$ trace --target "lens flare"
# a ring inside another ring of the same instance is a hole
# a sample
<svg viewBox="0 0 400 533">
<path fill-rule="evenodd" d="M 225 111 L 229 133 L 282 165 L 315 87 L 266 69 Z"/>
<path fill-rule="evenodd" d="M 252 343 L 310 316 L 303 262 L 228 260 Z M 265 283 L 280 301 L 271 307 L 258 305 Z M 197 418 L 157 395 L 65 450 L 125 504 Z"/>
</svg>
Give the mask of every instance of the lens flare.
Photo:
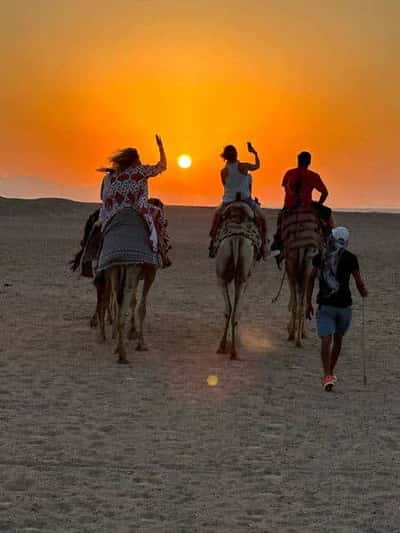
<svg viewBox="0 0 400 533">
<path fill-rule="evenodd" d="M 207 379 L 207 382 L 210 387 L 215 387 L 218 383 L 218 379 L 217 375 L 212 375 L 214 374 L 210 375 L 209 375 Z"/>
</svg>

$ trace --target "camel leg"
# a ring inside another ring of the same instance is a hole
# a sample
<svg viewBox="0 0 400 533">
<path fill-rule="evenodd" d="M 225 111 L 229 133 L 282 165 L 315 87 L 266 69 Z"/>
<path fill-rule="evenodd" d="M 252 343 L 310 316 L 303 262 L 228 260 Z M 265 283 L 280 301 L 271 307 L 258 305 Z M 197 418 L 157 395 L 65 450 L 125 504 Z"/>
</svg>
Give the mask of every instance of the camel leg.
<svg viewBox="0 0 400 533">
<path fill-rule="evenodd" d="M 96 326 L 99 325 L 98 338 L 98 342 L 102 343 L 106 341 L 105 325 L 106 297 L 106 282 L 104 278 L 96 281 L 97 300 L 95 318 L 96 316 Z M 94 316 L 91 320 L 93 321 Z"/>
<path fill-rule="evenodd" d="M 110 298 L 110 302 L 112 313 L 113 318 L 112 323 L 112 338 L 114 341 L 117 337 L 118 331 L 117 325 L 118 305 L 118 304 L 116 295 L 113 290 L 110 290 L 111 293 Z"/>
<path fill-rule="evenodd" d="M 97 301 L 96 302 L 96 308 L 94 313 L 91 318 L 90 323 L 90 327 L 92 328 L 96 328 L 98 324 L 99 315 L 103 290 L 104 290 L 103 282 L 101 281 L 96 281 L 95 284 Z"/>
<path fill-rule="evenodd" d="M 137 339 L 138 335 L 138 333 L 136 327 L 136 315 L 137 299 L 136 290 L 133 290 L 132 293 L 131 301 L 130 305 L 131 311 L 130 328 L 128 332 L 128 338 L 129 340 L 133 340 Z"/>
<path fill-rule="evenodd" d="M 288 310 L 290 315 L 288 326 L 288 340 L 291 341 L 295 339 L 296 314 L 297 302 L 296 285 L 296 281 L 294 277 L 292 272 L 288 269 L 287 270 L 288 280 L 290 292 L 290 298 Z"/>
<path fill-rule="evenodd" d="M 234 264 L 236 265 L 235 282 L 234 284 L 235 290 L 234 302 L 231 319 L 232 327 L 232 336 L 231 359 L 238 359 L 238 353 L 237 349 L 238 341 L 238 330 L 240 313 L 241 309 L 240 306 L 243 300 L 243 296 L 245 292 L 254 264 L 254 250 L 252 244 L 245 239 L 239 239 L 233 248 L 234 260 Z"/>
<path fill-rule="evenodd" d="M 108 292 L 107 309 L 108 322 L 111 326 L 113 323 L 113 310 L 114 312 L 113 305 L 113 301 L 112 292 L 109 282 L 107 288 Z"/>
<path fill-rule="evenodd" d="M 224 298 L 225 306 L 225 324 L 223 333 L 217 352 L 221 354 L 227 353 L 227 338 L 230 321 L 231 320 L 232 308 L 229 292 L 229 284 L 222 279 L 219 279 L 219 284 Z"/>
<path fill-rule="evenodd" d="M 127 267 L 114 267 L 111 271 L 111 279 L 113 296 L 117 303 L 116 323 L 117 333 L 117 346 L 115 352 L 118 356 L 118 362 L 122 364 L 127 364 L 128 362 L 124 340 L 124 333 L 126 309 L 128 301 L 126 293 L 127 285 Z"/>
<path fill-rule="evenodd" d="M 305 305 L 304 307 L 306 287 L 310 267 L 310 263 L 308 260 L 307 249 L 302 249 L 299 253 L 297 287 L 297 298 L 296 321 L 296 346 L 300 347 L 304 346 L 302 340 L 305 336 Z"/>
<path fill-rule="evenodd" d="M 242 295 L 244 294 L 246 286 L 246 282 L 239 280 L 235 282 L 235 293 L 233 309 L 232 314 L 232 335 L 231 358 L 233 360 L 238 359 L 237 345 L 238 337 L 238 331 L 240 308 L 240 304 L 242 300 Z"/>
<path fill-rule="evenodd" d="M 144 333 L 143 335 L 144 326 L 144 322 L 146 314 L 146 307 L 147 297 L 156 276 L 156 269 L 153 267 L 145 267 L 143 287 L 141 299 L 135 313 L 136 314 L 135 319 L 137 326 L 137 336 L 138 340 L 136 348 L 137 351 L 146 351 L 147 349 L 144 339 Z"/>
</svg>

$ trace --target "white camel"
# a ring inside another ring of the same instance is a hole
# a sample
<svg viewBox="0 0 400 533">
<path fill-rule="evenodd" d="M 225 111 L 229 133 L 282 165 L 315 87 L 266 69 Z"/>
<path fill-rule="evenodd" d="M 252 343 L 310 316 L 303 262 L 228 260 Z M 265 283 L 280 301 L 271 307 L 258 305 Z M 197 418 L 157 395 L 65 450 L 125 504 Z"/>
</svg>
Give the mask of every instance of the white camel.
<svg viewBox="0 0 400 533">
<path fill-rule="evenodd" d="M 256 252 L 254 240 L 247 236 L 245 230 L 240 235 L 240 226 L 245 222 L 251 221 L 255 218 L 252 210 L 245 204 L 232 204 L 225 213 L 225 220 L 222 224 L 233 224 L 239 228 L 239 232 L 234 232 L 221 240 L 216 256 L 216 272 L 219 286 L 221 287 L 225 303 L 225 324 L 223 333 L 217 353 L 229 353 L 227 340 L 229 329 L 231 325 L 231 340 L 230 353 L 231 359 L 238 359 L 238 331 L 240 307 L 245 290 L 256 261 Z M 233 302 L 232 304 L 229 287 L 233 284 Z"/>
</svg>

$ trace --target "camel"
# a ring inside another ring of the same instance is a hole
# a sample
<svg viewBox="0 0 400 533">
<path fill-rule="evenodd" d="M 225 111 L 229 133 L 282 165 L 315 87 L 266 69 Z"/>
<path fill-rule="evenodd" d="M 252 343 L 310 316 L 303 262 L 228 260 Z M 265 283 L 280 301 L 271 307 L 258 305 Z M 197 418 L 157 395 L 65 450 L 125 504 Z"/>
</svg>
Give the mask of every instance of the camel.
<svg viewBox="0 0 400 533">
<path fill-rule="evenodd" d="M 96 264 L 96 259 L 101 242 L 101 235 L 100 228 L 95 226 L 99 216 L 99 209 L 96 209 L 88 218 L 85 224 L 83 236 L 80 245 L 80 249 L 69 263 L 71 270 L 75 272 L 80 268 L 82 277 L 93 278 Z M 95 283 L 97 294 L 97 299 L 96 308 L 90 320 L 90 328 L 96 328 L 98 324 L 98 313 L 100 302 L 102 296 L 100 292 L 106 288 L 103 284 Z M 111 325 L 112 322 L 112 304 L 110 299 L 107 308 L 108 320 Z"/>
<path fill-rule="evenodd" d="M 222 291 L 225 304 L 225 324 L 223 334 L 218 348 L 217 353 L 229 353 L 227 340 L 228 333 L 231 326 L 231 337 L 230 356 L 231 360 L 238 359 L 238 330 L 240 305 L 248 282 L 253 270 L 256 260 L 256 251 L 254 235 L 258 233 L 254 221 L 254 212 L 245 204 L 237 202 L 230 205 L 225 211 L 221 231 L 227 229 L 228 233 L 220 241 L 216 256 L 216 271 L 218 283 Z M 250 222 L 250 226 L 254 227 L 253 232 L 249 232 L 243 227 L 243 222 Z M 232 305 L 229 288 L 233 283 L 234 292 Z M 230 227 L 236 229 L 230 231 Z"/>
<path fill-rule="evenodd" d="M 115 352 L 118 356 L 118 362 L 122 364 L 128 364 L 125 343 L 125 322 L 129 304 L 131 310 L 130 327 L 128 333 L 128 339 L 137 340 L 136 351 L 146 351 L 147 349 L 144 339 L 143 329 L 146 312 L 146 304 L 147 296 L 155 279 L 157 270 L 157 265 L 142 263 L 144 264 L 134 264 L 114 266 L 104 272 L 103 276 L 97 276 L 95 282 L 98 289 L 99 300 L 97 309 L 99 326 L 99 341 L 103 343 L 106 339 L 105 326 L 105 316 L 108 305 L 111 299 L 113 312 L 113 325 L 112 338 L 117 338 L 117 346 Z M 139 303 L 137 297 L 138 284 L 143 279 L 142 293 Z"/>
<path fill-rule="evenodd" d="M 289 311 L 290 315 L 288 326 L 288 340 L 295 342 L 296 347 L 303 347 L 303 340 L 306 336 L 305 325 L 305 297 L 307 281 L 312 267 L 312 257 L 317 254 L 321 245 L 320 227 L 318 219 L 314 211 L 310 209 L 299 208 L 288 215 L 287 220 L 282 222 L 283 230 L 283 234 L 282 238 L 285 251 L 285 268 L 290 291 Z"/>
<path fill-rule="evenodd" d="M 309 247 L 300 247 L 300 248 L 289 250 L 285 253 L 285 266 L 290 292 L 289 310 L 290 316 L 288 327 L 288 341 L 295 341 L 295 346 L 300 347 L 304 346 L 302 340 L 306 337 L 305 326 L 305 295 L 307 282 L 312 266 L 312 258 L 315 253 L 315 248 Z"/>
</svg>

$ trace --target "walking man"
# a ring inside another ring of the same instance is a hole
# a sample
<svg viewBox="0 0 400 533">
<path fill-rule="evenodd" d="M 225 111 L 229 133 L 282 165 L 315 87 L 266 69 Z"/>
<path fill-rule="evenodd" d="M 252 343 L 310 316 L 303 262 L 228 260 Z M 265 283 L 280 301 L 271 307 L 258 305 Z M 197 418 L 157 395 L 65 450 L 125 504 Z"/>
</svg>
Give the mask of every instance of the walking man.
<svg viewBox="0 0 400 533">
<path fill-rule="evenodd" d="M 322 384 L 325 390 L 330 391 L 337 382 L 335 368 L 341 351 L 343 339 L 351 324 L 352 314 L 352 298 L 349 283 L 352 275 L 354 279 L 358 290 L 363 299 L 367 297 L 368 291 L 360 273 L 359 263 L 357 257 L 347 250 L 350 236 L 349 230 L 344 227 L 333 228 L 327 249 L 313 259 L 313 268 L 308 281 L 306 295 L 306 319 L 311 319 L 314 313 L 312 301 L 315 279 L 319 278 L 319 292 L 317 297 L 318 309 L 316 315 L 318 336 L 321 340 L 321 358 L 324 375 L 322 379 Z"/>
</svg>

